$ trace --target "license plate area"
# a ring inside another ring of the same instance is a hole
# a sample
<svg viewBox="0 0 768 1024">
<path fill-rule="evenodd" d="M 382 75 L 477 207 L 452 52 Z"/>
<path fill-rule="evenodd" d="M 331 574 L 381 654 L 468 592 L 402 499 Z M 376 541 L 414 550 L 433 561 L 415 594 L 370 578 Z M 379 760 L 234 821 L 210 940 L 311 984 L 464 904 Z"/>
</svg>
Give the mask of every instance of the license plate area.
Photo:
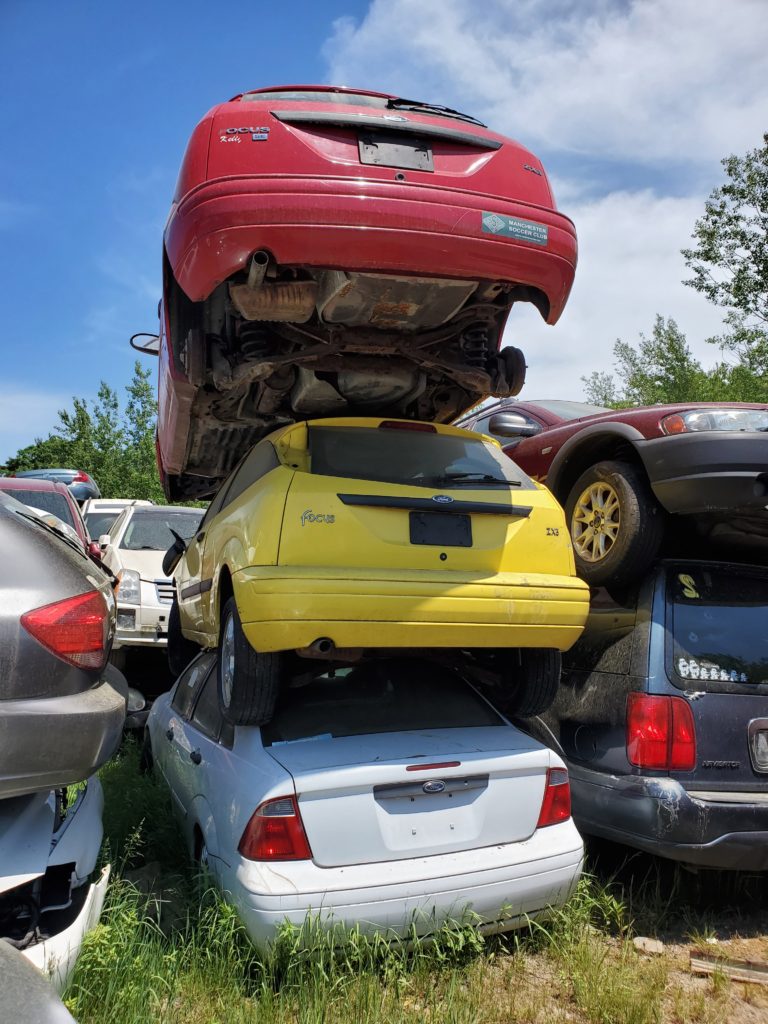
<svg viewBox="0 0 768 1024">
<path fill-rule="evenodd" d="M 465 547 L 472 547 L 471 516 L 462 514 L 410 511 L 410 540 L 413 545 L 425 545 Z"/>
<path fill-rule="evenodd" d="M 417 139 L 406 139 L 397 133 L 374 131 L 368 132 L 360 131 L 358 135 L 359 157 L 361 164 L 385 166 L 434 172 L 432 148 L 427 142 Z"/>
</svg>

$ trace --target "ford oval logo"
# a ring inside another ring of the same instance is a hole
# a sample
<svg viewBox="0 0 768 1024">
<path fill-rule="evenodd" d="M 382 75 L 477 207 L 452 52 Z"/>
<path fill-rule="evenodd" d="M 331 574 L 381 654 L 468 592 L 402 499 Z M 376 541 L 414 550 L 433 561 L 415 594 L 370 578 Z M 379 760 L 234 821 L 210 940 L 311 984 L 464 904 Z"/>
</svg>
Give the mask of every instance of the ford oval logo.
<svg viewBox="0 0 768 1024">
<path fill-rule="evenodd" d="M 432 500 L 437 503 L 444 504 L 452 503 L 454 500 L 452 496 L 441 494 L 432 497 Z"/>
<path fill-rule="evenodd" d="M 425 793 L 439 793 L 444 791 L 447 785 L 441 780 L 431 780 L 424 783 L 422 788 Z"/>
</svg>

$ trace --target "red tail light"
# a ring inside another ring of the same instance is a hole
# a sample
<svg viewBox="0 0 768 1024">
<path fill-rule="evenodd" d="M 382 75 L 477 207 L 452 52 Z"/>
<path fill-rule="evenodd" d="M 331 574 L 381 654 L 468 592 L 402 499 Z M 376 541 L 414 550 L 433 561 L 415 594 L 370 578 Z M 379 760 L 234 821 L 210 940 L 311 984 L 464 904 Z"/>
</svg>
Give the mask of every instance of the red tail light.
<svg viewBox="0 0 768 1024">
<path fill-rule="evenodd" d="M 537 824 L 537 828 L 549 826 L 568 820 L 571 815 L 570 787 L 567 770 L 560 768 L 549 768 L 547 774 L 547 780 L 541 810 Z"/>
<path fill-rule="evenodd" d="M 59 658 L 76 666 L 89 669 L 98 669 L 104 666 L 109 632 L 109 614 L 105 600 L 99 591 L 91 591 L 29 611 L 21 616 L 21 624 L 35 639 Z"/>
<path fill-rule="evenodd" d="M 82 471 L 77 471 L 74 477 L 72 482 L 83 482 L 87 483 L 92 481 L 88 474 Z"/>
<path fill-rule="evenodd" d="M 693 770 L 696 763 L 696 743 L 694 722 L 689 704 L 680 697 L 650 696 L 638 693 L 629 693 L 627 708 L 627 756 L 630 763 L 641 768 L 687 771 Z"/>
<path fill-rule="evenodd" d="M 293 795 L 269 800 L 259 806 L 251 817 L 244 831 L 237 849 L 242 856 L 250 860 L 261 861 L 311 860 L 312 855 L 304 829 L 297 802 Z"/>
<path fill-rule="evenodd" d="M 431 424 L 415 421 L 384 420 L 379 425 L 379 429 L 394 429 L 412 431 L 437 433 L 436 428 Z"/>
</svg>

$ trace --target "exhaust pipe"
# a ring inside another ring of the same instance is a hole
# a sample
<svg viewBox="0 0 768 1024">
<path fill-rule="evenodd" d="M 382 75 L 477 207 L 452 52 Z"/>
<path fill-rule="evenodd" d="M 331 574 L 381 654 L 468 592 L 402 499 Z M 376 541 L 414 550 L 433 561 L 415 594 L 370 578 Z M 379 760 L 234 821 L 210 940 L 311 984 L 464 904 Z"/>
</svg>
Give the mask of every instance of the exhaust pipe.
<svg viewBox="0 0 768 1024">
<path fill-rule="evenodd" d="M 253 289 L 257 289 L 262 285 L 269 263 L 270 256 L 267 252 L 261 250 L 255 252 L 251 258 L 248 271 L 247 284 L 248 288 Z"/>
<path fill-rule="evenodd" d="M 317 654 L 322 656 L 330 654 L 334 650 L 335 646 L 334 642 L 329 638 L 325 637 L 323 638 L 318 638 L 311 644 L 309 649 Z"/>
<path fill-rule="evenodd" d="M 304 658 L 355 663 L 363 657 L 363 648 L 338 648 L 332 639 L 325 637 L 321 637 L 305 648 L 296 649 L 295 653 L 299 656 Z"/>
</svg>

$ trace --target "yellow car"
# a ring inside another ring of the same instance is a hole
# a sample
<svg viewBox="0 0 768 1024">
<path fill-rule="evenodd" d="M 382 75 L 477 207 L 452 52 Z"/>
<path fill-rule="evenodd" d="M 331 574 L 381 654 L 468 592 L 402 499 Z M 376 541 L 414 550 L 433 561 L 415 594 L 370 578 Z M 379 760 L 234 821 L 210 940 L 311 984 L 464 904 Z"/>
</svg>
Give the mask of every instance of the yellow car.
<svg viewBox="0 0 768 1024">
<path fill-rule="evenodd" d="M 269 720 L 282 681 L 367 658 L 417 649 L 429 656 L 460 658 L 479 681 L 496 680 L 510 714 L 537 714 L 553 701 L 560 670 L 560 656 L 581 634 L 589 606 L 589 588 L 575 576 L 574 557 L 562 510 L 548 490 L 522 472 L 491 438 L 450 426 L 376 417 L 327 419 L 286 425 L 255 445 L 216 493 L 195 537 L 167 553 L 169 567 L 177 557 L 175 600 L 169 616 L 169 654 L 172 669 L 179 672 L 200 647 L 220 649 L 219 694 L 223 713 L 234 724 L 261 724 Z"/>
</svg>

